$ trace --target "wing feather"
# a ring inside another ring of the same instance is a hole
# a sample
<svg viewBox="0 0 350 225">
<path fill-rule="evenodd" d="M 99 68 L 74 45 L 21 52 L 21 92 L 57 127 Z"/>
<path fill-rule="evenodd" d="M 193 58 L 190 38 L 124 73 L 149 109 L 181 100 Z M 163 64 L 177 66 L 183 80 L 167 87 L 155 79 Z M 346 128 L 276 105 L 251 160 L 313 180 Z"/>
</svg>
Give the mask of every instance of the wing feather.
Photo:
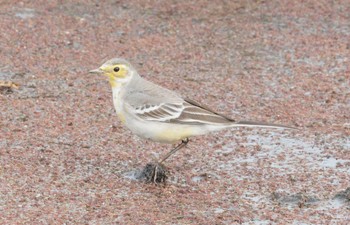
<svg viewBox="0 0 350 225">
<path fill-rule="evenodd" d="M 208 125 L 212 124 L 216 125 L 225 124 L 231 124 L 235 121 L 210 109 L 192 100 L 182 98 L 174 92 L 142 79 L 138 79 L 132 82 L 133 88 L 127 91 L 125 103 L 131 114 L 144 120 L 172 123 L 195 125 Z"/>
<path fill-rule="evenodd" d="M 162 103 L 158 105 L 145 105 L 134 108 L 133 112 L 136 116 L 146 120 L 163 122 L 183 124 L 200 125 L 211 124 L 215 125 L 232 123 L 233 121 L 226 118 L 218 114 L 213 111 L 210 111 L 206 108 L 202 108 L 196 105 L 192 105 L 190 102 L 183 101 L 181 104 L 177 103 Z"/>
</svg>

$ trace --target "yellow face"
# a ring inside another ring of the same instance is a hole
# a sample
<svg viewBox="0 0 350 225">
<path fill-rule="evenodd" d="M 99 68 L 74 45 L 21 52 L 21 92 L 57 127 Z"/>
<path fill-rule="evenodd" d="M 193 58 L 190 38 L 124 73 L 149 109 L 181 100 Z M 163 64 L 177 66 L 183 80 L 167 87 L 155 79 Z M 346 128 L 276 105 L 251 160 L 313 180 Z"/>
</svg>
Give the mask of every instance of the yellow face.
<svg viewBox="0 0 350 225">
<path fill-rule="evenodd" d="M 91 70 L 90 73 L 98 73 L 108 77 L 109 79 L 109 81 L 112 87 L 115 87 L 122 83 L 124 83 L 132 74 L 130 73 L 130 69 L 126 64 L 120 63 L 112 63 L 108 62 L 104 64 L 99 68 L 95 70 Z"/>
<path fill-rule="evenodd" d="M 121 64 L 114 64 L 116 65 L 111 65 L 101 66 L 100 68 L 103 72 L 103 74 L 109 77 L 118 78 L 124 78 L 126 77 L 128 72 L 128 68 L 125 65 Z"/>
<path fill-rule="evenodd" d="M 125 79 L 128 75 L 128 69 L 126 65 L 120 64 L 113 64 L 115 65 L 110 65 L 102 66 L 99 68 L 103 71 L 103 75 L 107 76 L 112 87 L 114 87 L 118 85 L 118 80 Z"/>
</svg>

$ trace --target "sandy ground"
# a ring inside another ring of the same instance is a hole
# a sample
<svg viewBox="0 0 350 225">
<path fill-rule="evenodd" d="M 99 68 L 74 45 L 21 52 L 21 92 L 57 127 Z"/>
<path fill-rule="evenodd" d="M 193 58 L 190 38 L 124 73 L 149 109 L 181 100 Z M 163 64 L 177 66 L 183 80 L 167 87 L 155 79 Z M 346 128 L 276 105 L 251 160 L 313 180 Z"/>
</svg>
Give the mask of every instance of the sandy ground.
<svg viewBox="0 0 350 225">
<path fill-rule="evenodd" d="M 141 1 L 114 0 L 98 1 L 4 1 L 0 2 L 0 80 L 19 83 L 20 89 L 0 88 L 0 224 L 274 224 L 350 224 L 350 4 L 349 0 L 329 1 L 324 0 L 296 1 Z M 86 73 L 105 61 L 116 56 L 130 60 L 144 77 L 239 120 L 265 121 L 299 127 L 300 131 L 256 129 L 232 129 L 192 139 L 188 146 L 173 157 L 166 164 L 171 174 L 166 185 L 145 184 L 134 179 L 134 174 L 146 164 L 163 156 L 173 146 L 140 139 L 122 126 L 114 112 L 109 84 L 104 78 Z"/>
</svg>

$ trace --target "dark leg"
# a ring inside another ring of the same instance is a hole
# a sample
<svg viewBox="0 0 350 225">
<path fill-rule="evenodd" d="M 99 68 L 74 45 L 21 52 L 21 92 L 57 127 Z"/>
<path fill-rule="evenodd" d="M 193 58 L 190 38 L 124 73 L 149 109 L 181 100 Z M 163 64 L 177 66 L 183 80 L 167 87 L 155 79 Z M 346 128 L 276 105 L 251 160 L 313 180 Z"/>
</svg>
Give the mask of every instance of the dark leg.
<svg viewBox="0 0 350 225">
<path fill-rule="evenodd" d="M 182 148 L 186 146 L 189 141 L 189 140 L 187 137 L 184 141 L 183 139 L 182 142 L 177 146 L 165 155 L 158 163 L 162 163 L 172 155 L 176 152 Z"/>
</svg>

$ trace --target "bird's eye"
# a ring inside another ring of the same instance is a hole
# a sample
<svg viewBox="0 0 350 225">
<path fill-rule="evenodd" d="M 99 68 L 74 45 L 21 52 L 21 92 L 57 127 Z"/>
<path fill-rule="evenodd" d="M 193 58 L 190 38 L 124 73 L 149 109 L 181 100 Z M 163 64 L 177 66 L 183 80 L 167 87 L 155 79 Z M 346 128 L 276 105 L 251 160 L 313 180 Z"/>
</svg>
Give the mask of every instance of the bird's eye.
<svg viewBox="0 0 350 225">
<path fill-rule="evenodd" d="M 117 72 L 121 69 L 118 67 L 116 67 L 113 69 L 115 73 L 116 72 Z"/>
</svg>

